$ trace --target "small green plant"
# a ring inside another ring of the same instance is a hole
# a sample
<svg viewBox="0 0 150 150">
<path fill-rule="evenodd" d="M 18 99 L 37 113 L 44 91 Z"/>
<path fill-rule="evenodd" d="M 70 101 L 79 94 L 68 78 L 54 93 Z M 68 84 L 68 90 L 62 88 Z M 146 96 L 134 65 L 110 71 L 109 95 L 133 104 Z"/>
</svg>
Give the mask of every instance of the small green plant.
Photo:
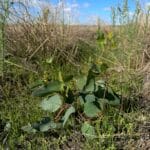
<svg viewBox="0 0 150 150">
<path fill-rule="evenodd" d="M 106 84 L 104 80 L 98 80 L 101 73 L 107 69 L 107 64 L 101 64 L 99 68 L 96 64 L 92 64 L 91 68 L 89 70 L 87 75 L 82 75 L 75 77 L 71 76 L 64 78 L 62 76 L 59 72 L 59 79 L 55 80 L 49 81 L 44 77 L 43 81 L 37 82 L 39 83 L 32 87 L 33 93 L 32 91 L 32 96 L 43 97 L 42 103 L 41 101 L 40 106 L 44 111 L 48 111 L 51 114 L 50 117 L 44 117 L 41 121 L 22 127 L 23 130 L 29 132 L 35 132 L 39 131 L 43 132 L 47 131 L 51 129 L 57 129 L 65 127 L 67 123 L 72 122 L 76 123 L 79 122 L 83 122 L 81 130 L 84 135 L 92 138 L 96 136 L 94 128 L 89 122 L 93 123 L 92 122 L 93 119 L 98 117 L 105 109 L 110 107 L 105 107 L 108 105 L 112 106 L 116 106 L 120 105 L 120 99 L 118 95 Z"/>
</svg>

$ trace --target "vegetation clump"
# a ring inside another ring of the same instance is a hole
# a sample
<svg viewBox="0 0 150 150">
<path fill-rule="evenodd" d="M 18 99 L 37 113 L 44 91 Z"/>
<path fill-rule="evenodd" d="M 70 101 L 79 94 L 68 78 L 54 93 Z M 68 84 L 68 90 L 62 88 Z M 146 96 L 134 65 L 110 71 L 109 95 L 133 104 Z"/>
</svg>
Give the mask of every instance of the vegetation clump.
<svg viewBox="0 0 150 150">
<path fill-rule="evenodd" d="M 33 91 L 32 94 L 33 96 L 44 97 L 40 105 L 42 109 L 51 113 L 51 117 L 47 121 L 43 120 L 39 123 L 33 124 L 32 125 L 23 127 L 22 129 L 29 132 L 42 131 L 47 131 L 52 128 L 53 129 L 59 127 L 60 129 L 60 125 L 65 126 L 67 122 L 72 119 L 76 124 L 77 119 L 78 121 L 80 115 L 83 115 L 83 120 L 86 120 L 86 118 L 97 118 L 104 110 L 106 106 L 107 105 L 114 106 L 118 106 L 121 104 L 119 95 L 118 95 L 106 84 L 104 80 L 97 80 L 101 73 L 107 69 L 107 65 L 105 64 L 101 64 L 99 68 L 96 64 L 92 64 L 91 68 L 89 70 L 87 75 L 81 75 L 76 77 L 70 76 L 69 76 L 64 79 L 59 71 L 59 80 L 53 80 L 48 82 L 45 78 L 43 82 L 41 80 L 41 85 L 39 84 L 33 87 Z M 83 126 L 82 131 L 84 131 L 84 127 L 89 127 L 84 122 Z"/>
</svg>

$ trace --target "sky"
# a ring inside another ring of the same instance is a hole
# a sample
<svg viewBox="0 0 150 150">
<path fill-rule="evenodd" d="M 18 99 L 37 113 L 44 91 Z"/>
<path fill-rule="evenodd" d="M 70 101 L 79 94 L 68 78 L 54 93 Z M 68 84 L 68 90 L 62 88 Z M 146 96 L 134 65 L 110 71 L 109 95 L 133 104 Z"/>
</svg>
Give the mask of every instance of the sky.
<svg viewBox="0 0 150 150">
<path fill-rule="evenodd" d="M 74 1 L 74 3 L 78 4 L 77 5 L 77 8 L 79 12 L 79 19 L 81 23 L 88 22 L 91 20 L 91 21 L 95 21 L 98 16 L 101 20 L 102 20 L 107 23 L 111 22 L 111 7 L 119 5 L 121 5 L 121 4 L 123 0 L 78 0 Z M 131 10 L 131 12 L 134 8 L 134 4 L 133 0 L 129 0 L 129 6 Z M 73 1 L 69 0 L 67 2 L 71 4 L 72 1 L 72 5 L 73 3 Z M 56 0 L 52 0 L 52 1 L 56 3 Z"/>
<path fill-rule="evenodd" d="M 111 22 L 111 7 L 115 7 L 120 6 L 122 5 L 124 0 L 64 0 L 65 2 L 64 10 L 66 14 L 68 14 L 75 15 L 71 17 L 75 18 L 74 21 L 74 22 L 84 24 L 94 24 L 96 21 L 98 17 L 103 21 L 110 24 Z M 27 2 L 31 4 L 31 10 L 32 14 L 37 13 L 39 10 L 40 12 L 40 7 L 41 5 L 46 6 L 50 5 L 55 7 L 61 5 L 61 0 L 22 0 L 22 2 Z M 132 15 L 135 9 L 135 1 L 137 0 L 128 0 L 129 11 L 131 15 Z M 140 0 L 140 1 L 144 8 L 150 6 L 150 0 Z M 16 2 L 19 0 L 15 0 Z"/>
</svg>

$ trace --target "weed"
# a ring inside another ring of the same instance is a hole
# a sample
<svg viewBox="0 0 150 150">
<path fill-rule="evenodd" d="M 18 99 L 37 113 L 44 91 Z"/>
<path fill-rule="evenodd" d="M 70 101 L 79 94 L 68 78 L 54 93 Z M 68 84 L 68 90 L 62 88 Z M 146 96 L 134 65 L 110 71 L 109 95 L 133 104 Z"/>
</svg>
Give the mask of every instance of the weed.
<svg viewBox="0 0 150 150">
<path fill-rule="evenodd" d="M 63 78 L 60 72 L 59 73 L 58 80 L 54 80 L 49 82 L 46 78 L 48 76 L 44 75 L 43 83 L 41 80 L 41 86 L 40 84 L 36 84 L 33 88 L 33 93 L 31 93 L 35 96 L 41 97 L 45 97 L 45 98 L 40 105 L 42 109 L 50 112 L 52 118 L 44 118 L 39 122 L 26 126 L 22 128 L 24 131 L 31 132 L 41 131 L 42 132 L 48 131 L 50 129 L 56 129 L 62 127 L 64 127 L 67 122 L 69 122 L 69 119 L 71 115 L 75 113 L 77 115 L 76 116 L 73 120 L 73 122 L 79 118 L 79 117 L 82 113 L 86 115 L 86 117 L 92 118 L 97 117 L 100 113 L 100 109 L 104 110 L 107 104 L 115 106 L 116 105 L 120 105 L 120 100 L 118 95 L 111 89 L 107 86 L 106 86 L 104 81 L 102 80 L 96 81 L 96 77 L 101 73 L 99 72 L 103 72 L 106 68 L 104 68 L 104 64 L 101 64 L 100 69 L 100 71 L 98 68 L 94 63 L 89 70 L 87 76 L 82 75 L 78 77 L 75 77 L 71 76 L 64 79 Z M 90 136 L 95 136 L 95 132 L 93 127 L 89 124 L 85 122 L 82 126 L 82 131 L 85 135 Z M 87 131 L 88 127 L 90 129 Z M 64 114 L 64 116 L 61 115 Z"/>
</svg>

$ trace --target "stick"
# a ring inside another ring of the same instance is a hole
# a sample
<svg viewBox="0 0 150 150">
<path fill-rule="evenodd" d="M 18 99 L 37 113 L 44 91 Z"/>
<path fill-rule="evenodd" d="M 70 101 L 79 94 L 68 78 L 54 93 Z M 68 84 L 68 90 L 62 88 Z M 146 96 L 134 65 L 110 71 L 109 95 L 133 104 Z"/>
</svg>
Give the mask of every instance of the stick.
<svg viewBox="0 0 150 150">
<path fill-rule="evenodd" d="M 9 61 L 5 60 L 4 61 L 4 62 L 10 65 L 12 65 L 18 68 L 24 69 L 25 70 L 30 71 L 37 74 L 37 72 L 28 68 L 26 68 L 22 66 Z"/>
<path fill-rule="evenodd" d="M 48 38 L 44 40 L 42 44 L 41 42 L 41 44 L 30 56 L 28 60 L 32 60 L 31 59 L 40 49 L 48 40 Z"/>
</svg>

